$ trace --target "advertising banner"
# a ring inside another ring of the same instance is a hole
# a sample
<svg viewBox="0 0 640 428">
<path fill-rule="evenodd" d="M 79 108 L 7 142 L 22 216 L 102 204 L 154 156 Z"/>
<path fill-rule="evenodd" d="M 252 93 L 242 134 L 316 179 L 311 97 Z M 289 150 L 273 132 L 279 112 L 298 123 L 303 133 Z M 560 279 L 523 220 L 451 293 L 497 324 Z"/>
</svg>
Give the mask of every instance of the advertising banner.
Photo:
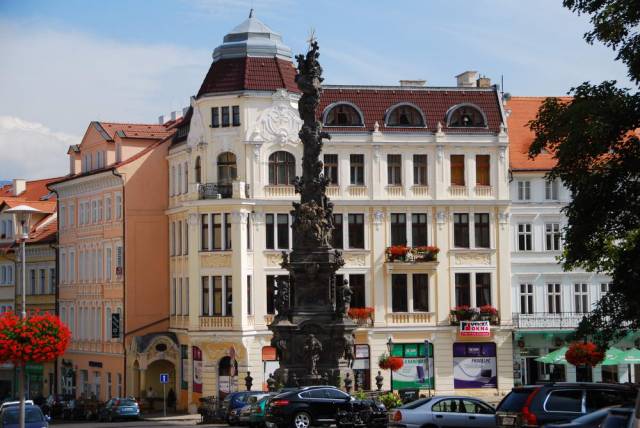
<svg viewBox="0 0 640 428">
<path fill-rule="evenodd" d="M 453 348 L 454 382 L 454 388 L 497 388 L 497 381 L 496 347 L 495 343 L 454 343 Z"/>
<path fill-rule="evenodd" d="M 392 374 L 392 389 L 417 388 L 425 389 L 434 387 L 433 345 L 430 346 L 429 359 L 429 367 L 427 372 L 425 357 L 425 347 L 423 343 L 414 343 L 410 344 L 393 344 L 392 356 L 403 357 L 403 365 L 401 369 Z M 427 373 L 429 373 L 429 377 L 427 380 Z"/>
<path fill-rule="evenodd" d="M 193 367 L 193 392 L 202 393 L 202 352 L 197 346 L 192 347 Z"/>
<path fill-rule="evenodd" d="M 188 346 L 186 345 L 181 345 L 181 389 L 186 390 L 188 389 Z"/>
<path fill-rule="evenodd" d="M 465 337 L 491 337 L 490 326 L 490 321 L 461 321 L 459 329 L 459 335 Z"/>
</svg>

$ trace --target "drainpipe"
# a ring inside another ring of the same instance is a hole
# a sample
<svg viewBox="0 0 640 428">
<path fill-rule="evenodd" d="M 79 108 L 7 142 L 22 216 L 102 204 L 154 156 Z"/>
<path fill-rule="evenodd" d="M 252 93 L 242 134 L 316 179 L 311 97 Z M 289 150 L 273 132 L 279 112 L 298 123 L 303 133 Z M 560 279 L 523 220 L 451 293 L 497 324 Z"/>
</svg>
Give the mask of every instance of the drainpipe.
<svg viewBox="0 0 640 428">
<path fill-rule="evenodd" d="M 58 191 L 47 186 L 47 189 L 56 194 L 56 211 L 58 226 L 56 233 L 56 242 L 49 245 L 55 252 L 55 264 L 54 268 L 56 273 L 54 307 L 55 315 L 59 317 L 59 289 L 60 283 L 59 260 L 60 227 L 60 218 L 59 201 L 60 199 Z M 54 385 L 50 385 L 50 389 L 53 393 L 54 397 L 58 394 L 58 356 L 54 361 Z"/>
<path fill-rule="evenodd" d="M 123 301 L 122 312 L 121 329 L 123 352 L 123 396 L 126 396 L 127 386 L 127 375 L 126 352 L 125 342 L 127 335 L 125 326 L 126 308 L 126 250 L 126 209 L 125 211 L 126 203 L 125 204 L 126 198 L 124 176 L 115 169 L 114 167 L 111 171 L 114 176 L 119 177 L 122 181 L 122 222 L 123 228 L 122 232 L 123 240 L 122 244 L 123 252 L 122 256 L 123 282 Z"/>
</svg>

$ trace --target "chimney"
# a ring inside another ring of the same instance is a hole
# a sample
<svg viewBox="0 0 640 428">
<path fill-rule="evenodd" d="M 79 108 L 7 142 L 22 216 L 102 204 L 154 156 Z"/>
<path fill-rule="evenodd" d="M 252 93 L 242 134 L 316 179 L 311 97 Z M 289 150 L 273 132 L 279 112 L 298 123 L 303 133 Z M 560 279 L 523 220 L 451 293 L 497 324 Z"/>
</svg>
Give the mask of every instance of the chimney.
<svg viewBox="0 0 640 428">
<path fill-rule="evenodd" d="M 158 118 L 158 123 L 159 125 L 163 125 L 165 122 L 165 117 L 164 115 L 160 115 Z"/>
<path fill-rule="evenodd" d="M 403 87 L 425 87 L 426 85 L 426 80 L 418 79 L 416 80 L 400 80 L 400 86 Z"/>
<path fill-rule="evenodd" d="M 172 111 L 171 114 L 171 121 L 174 121 L 182 117 L 182 112 L 180 111 Z"/>
<path fill-rule="evenodd" d="M 479 76 L 478 71 L 466 71 L 456 76 L 457 82 L 457 87 L 476 87 Z"/>
<path fill-rule="evenodd" d="M 476 82 L 476 86 L 480 88 L 487 88 L 491 87 L 491 79 L 485 76 L 482 76 L 478 78 Z"/>
<path fill-rule="evenodd" d="M 17 196 L 26 190 L 26 180 L 24 179 L 13 179 L 13 184 L 12 188 L 13 192 L 13 196 Z"/>
</svg>

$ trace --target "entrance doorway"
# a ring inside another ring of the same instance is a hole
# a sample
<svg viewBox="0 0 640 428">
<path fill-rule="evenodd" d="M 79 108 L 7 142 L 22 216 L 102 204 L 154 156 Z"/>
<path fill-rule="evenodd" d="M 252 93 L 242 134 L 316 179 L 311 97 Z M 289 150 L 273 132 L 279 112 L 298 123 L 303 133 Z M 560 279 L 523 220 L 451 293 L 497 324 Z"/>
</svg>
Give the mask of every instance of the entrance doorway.
<svg viewBox="0 0 640 428">
<path fill-rule="evenodd" d="M 218 395 L 220 399 L 224 399 L 230 392 L 234 392 L 238 390 L 237 383 L 237 378 L 238 368 L 237 361 L 234 360 L 232 365 L 232 359 L 227 355 L 220 360 L 218 371 Z"/>
<path fill-rule="evenodd" d="M 151 408 L 158 410 L 162 409 L 163 401 L 165 396 L 170 397 L 170 391 L 173 391 L 173 396 L 175 396 L 176 374 L 175 368 L 173 363 L 167 360 L 157 360 L 148 365 L 145 378 L 146 392 L 147 399 Z M 163 386 L 163 385 L 160 381 L 160 375 L 165 373 L 169 375 L 169 383 Z M 169 403 L 173 400 L 167 400 L 167 407 L 171 406 L 176 403 Z"/>
</svg>

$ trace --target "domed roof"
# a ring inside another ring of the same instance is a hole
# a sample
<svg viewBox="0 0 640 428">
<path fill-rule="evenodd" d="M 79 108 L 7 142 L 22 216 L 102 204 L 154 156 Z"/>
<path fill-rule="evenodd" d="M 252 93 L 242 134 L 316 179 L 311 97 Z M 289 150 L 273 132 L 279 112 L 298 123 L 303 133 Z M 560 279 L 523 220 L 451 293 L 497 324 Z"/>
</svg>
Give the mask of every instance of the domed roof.
<svg viewBox="0 0 640 428">
<path fill-rule="evenodd" d="M 251 56 L 264 57 L 277 57 L 290 60 L 292 57 L 291 49 L 283 43 L 281 35 L 273 31 L 261 21 L 253 16 L 253 10 L 251 10 L 249 17 L 236 27 L 223 38 L 223 44 L 215 48 L 213 55 L 213 61 L 215 62 L 221 59 Z"/>
</svg>

